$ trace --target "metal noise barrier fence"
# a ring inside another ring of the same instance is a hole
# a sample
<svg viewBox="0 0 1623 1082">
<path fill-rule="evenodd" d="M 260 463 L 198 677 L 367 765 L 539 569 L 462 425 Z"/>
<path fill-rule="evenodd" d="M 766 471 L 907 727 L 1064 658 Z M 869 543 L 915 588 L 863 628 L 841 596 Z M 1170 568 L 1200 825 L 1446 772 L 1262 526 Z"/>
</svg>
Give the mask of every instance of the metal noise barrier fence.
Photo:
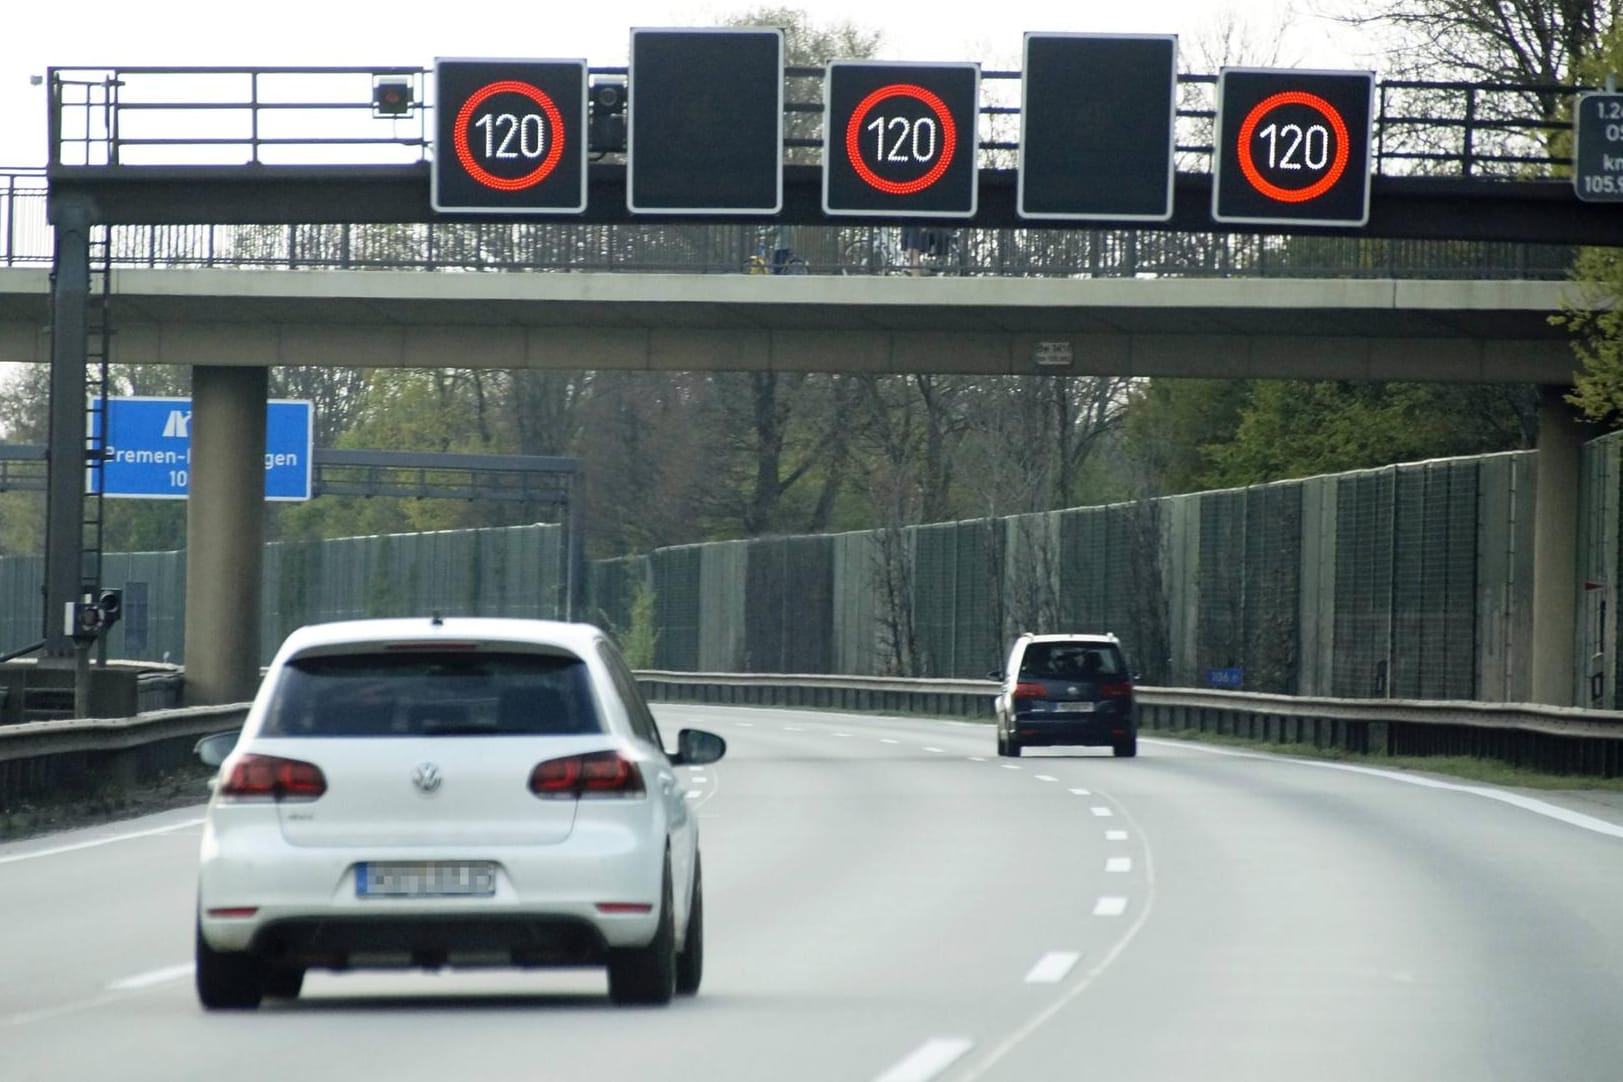
<svg viewBox="0 0 1623 1082">
<path fill-rule="evenodd" d="M 1554 774 L 1606 778 L 1623 776 L 1623 720 L 1611 712 L 1525 705 L 1410 700 L 1351 700 L 1140 686 L 1135 697 L 1141 730 L 1217 734 L 1380 756 L 1471 756 Z M 194 742 L 202 735 L 239 728 L 250 704 L 164 710 L 121 719 L 77 719 L 0 727 L 0 814 L 44 796 L 85 791 L 98 785 L 133 785 L 190 761 Z M 640 671 L 636 676 L 645 695 L 653 702 L 798 708 L 989 719 L 996 685 L 986 680 Z"/>
</svg>

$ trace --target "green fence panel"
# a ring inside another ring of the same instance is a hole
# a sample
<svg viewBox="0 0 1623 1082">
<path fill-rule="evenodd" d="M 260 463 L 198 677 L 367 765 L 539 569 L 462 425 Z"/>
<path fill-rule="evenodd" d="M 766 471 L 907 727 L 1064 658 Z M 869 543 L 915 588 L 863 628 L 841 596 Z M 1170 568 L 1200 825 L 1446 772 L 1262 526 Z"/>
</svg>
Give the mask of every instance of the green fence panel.
<svg viewBox="0 0 1623 1082">
<path fill-rule="evenodd" d="M 701 546 L 689 545 L 655 551 L 651 556 L 651 572 L 654 594 L 655 623 L 658 630 L 656 649 L 656 668 L 680 671 L 698 670 L 701 569 Z"/>
</svg>

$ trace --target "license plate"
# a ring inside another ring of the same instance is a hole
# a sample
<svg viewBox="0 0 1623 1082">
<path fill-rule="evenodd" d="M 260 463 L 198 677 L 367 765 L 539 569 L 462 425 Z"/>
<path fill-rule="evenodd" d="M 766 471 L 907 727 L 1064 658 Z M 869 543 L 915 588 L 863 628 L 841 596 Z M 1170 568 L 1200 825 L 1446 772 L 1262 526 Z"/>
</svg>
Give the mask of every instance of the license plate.
<svg viewBox="0 0 1623 1082">
<path fill-rule="evenodd" d="M 489 897 L 494 895 L 496 882 L 495 867 L 491 862 L 367 862 L 356 865 L 356 894 L 363 897 Z"/>
<path fill-rule="evenodd" d="M 1075 713 L 1090 713 L 1094 711 L 1095 703 L 1088 701 L 1080 702 L 1060 702 L 1055 704 L 1056 712 Z"/>
</svg>

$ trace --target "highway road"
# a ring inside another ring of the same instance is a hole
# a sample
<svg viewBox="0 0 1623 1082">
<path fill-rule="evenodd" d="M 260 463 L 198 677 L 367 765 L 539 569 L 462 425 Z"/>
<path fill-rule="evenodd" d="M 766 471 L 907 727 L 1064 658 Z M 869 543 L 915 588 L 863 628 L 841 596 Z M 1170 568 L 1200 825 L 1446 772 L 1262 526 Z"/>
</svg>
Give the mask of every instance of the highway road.
<svg viewBox="0 0 1623 1082">
<path fill-rule="evenodd" d="M 1138 760 L 1046 749 L 999 761 L 987 725 L 786 710 L 658 706 L 668 742 L 681 724 L 709 726 L 730 740 L 724 761 L 684 773 L 703 825 L 708 964 L 701 994 L 664 1008 L 611 1008 L 601 971 L 311 974 L 302 997 L 251 1013 L 203 1013 L 189 983 L 199 808 L 0 846 L 0 1082 L 47 1080 L 524 1080 L 694 1079 L 712 1082 L 1046 1082 L 1065 1079 L 1158 1082 L 1611 1081 L 1623 1076 L 1623 815 L 1461 784 L 1145 739 Z"/>
</svg>

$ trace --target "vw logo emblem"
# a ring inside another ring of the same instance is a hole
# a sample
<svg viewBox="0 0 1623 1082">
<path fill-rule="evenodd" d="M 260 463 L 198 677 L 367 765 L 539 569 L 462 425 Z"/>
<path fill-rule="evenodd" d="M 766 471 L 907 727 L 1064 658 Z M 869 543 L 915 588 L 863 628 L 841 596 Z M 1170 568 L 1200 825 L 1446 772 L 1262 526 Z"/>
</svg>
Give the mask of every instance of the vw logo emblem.
<svg viewBox="0 0 1623 1082">
<path fill-rule="evenodd" d="M 438 767 L 432 763 L 424 763 L 417 766 L 412 773 L 412 782 L 423 795 L 430 795 L 437 791 L 442 781 L 442 776 Z"/>
<path fill-rule="evenodd" d="M 1080 693 L 1080 687 L 1073 685 L 1067 688 L 1067 693 L 1072 695 Z"/>
</svg>

